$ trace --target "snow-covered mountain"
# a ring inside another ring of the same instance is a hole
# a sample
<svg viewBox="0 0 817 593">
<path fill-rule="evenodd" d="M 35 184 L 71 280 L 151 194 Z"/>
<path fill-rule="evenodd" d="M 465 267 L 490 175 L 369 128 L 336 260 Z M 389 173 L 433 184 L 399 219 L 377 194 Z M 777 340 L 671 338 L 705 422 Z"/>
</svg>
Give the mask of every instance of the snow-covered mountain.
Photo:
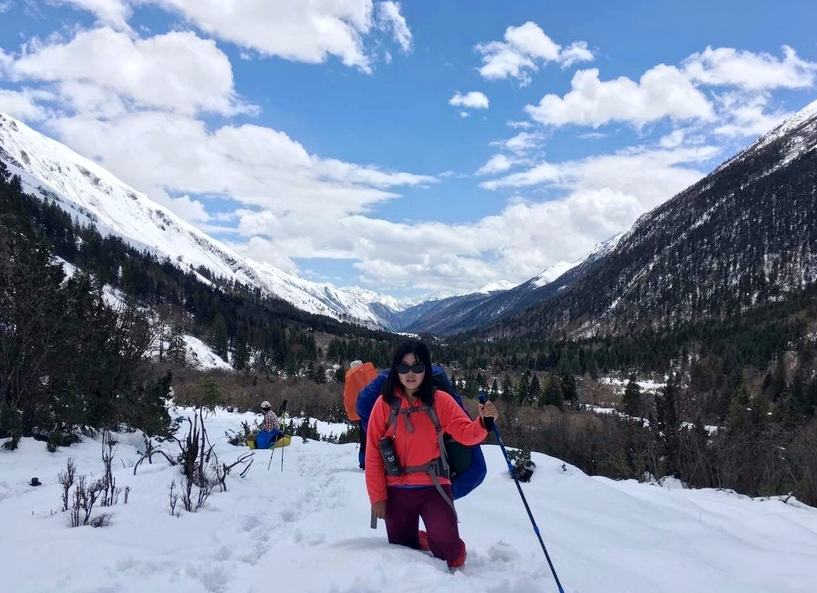
<svg viewBox="0 0 817 593">
<path fill-rule="evenodd" d="M 117 505 L 94 509 L 96 514 L 110 513 L 110 526 L 69 528 L 68 512 L 60 512 L 62 491 L 56 476 L 73 457 L 78 475 L 101 474 L 100 443 L 98 436 L 48 454 L 46 444 L 24 436 L 17 451 L 0 450 L 0 556 L 3 560 L 3 591 L 18 593 L 140 593 L 151 590 L 163 593 L 417 593 L 554 593 L 558 590 L 498 446 L 483 445 L 488 471 L 482 486 L 456 502 L 460 534 L 469 551 L 465 567 L 454 573 L 428 553 L 388 544 L 382 520 L 375 531 L 369 528 L 370 507 L 362 473 L 357 467 L 357 445 L 293 439 L 289 447 L 274 452 L 270 471 L 268 451 L 257 451 L 252 469 L 241 479 L 236 468 L 226 479 L 227 491 L 214 493 L 198 513 L 169 514 L 169 487 L 181 474 L 158 456 L 133 471 L 144 447 L 140 432 L 115 434 L 118 443 L 112 470 L 117 487 L 124 489 Z M 535 474 L 522 488 L 564 589 L 574 593 L 809 593 L 817 579 L 817 510 L 788 497 L 752 498 L 724 490 L 682 488 L 677 481 L 668 480 L 662 486 L 590 476 L 555 458 L 534 452 Z M 218 410 L 206 420 L 217 456 L 228 465 L 249 450 L 228 445 L 223 435 L 258 417 Z M 340 434 L 346 426 L 318 423 L 322 434 Z M 193 414 L 191 409 L 173 408 L 173 417 Z M 31 476 L 38 476 L 41 487 L 28 486 Z"/>
<path fill-rule="evenodd" d="M 338 288 L 332 285 L 308 281 L 266 263 L 255 261 L 239 254 L 126 184 L 99 165 L 9 116 L 0 113 L 0 157 L 14 174 L 20 174 L 25 190 L 44 199 L 51 199 L 81 222 L 92 224 L 103 234 L 114 234 L 136 247 L 170 259 L 180 268 L 194 270 L 203 267 L 213 275 L 258 288 L 265 294 L 276 296 L 305 311 L 375 327 L 389 327 L 388 314 L 406 307 L 407 303 L 360 288 Z"/>
<path fill-rule="evenodd" d="M 582 337 L 605 335 L 630 335 L 641 330 L 659 330 L 687 323 L 723 319 L 743 313 L 753 308 L 793 298 L 817 282 L 817 124 L 817 105 L 815 101 L 689 188 L 639 218 L 630 230 L 612 245 L 584 263 L 582 273 L 562 291 L 501 322 L 495 331 L 522 336 L 531 334 Z"/>
<path fill-rule="evenodd" d="M 508 282 L 495 282 L 474 293 L 427 301 L 405 309 L 395 314 L 392 319 L 393 328 L 406 331 L 450 334 L 478 328 L 519 312 L 556 294 L 574 281 L 590 266 L 613 250 L 623 234 L 619 234 L 596 245 L 584 259 L 572 263 L 560 262 L 544 270 L 540 274 L 521 284 L 515 286 Z"/>
</svg>

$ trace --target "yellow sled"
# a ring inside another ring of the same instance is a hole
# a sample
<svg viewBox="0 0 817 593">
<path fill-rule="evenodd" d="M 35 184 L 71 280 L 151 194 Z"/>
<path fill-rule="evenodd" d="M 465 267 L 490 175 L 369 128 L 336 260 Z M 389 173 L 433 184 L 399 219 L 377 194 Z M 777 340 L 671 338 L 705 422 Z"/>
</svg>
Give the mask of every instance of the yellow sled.
<svg viewBox="0 0 817 593">
<path fill-rule="evenodd" d="M 289 446 L 291 442 L 291 435 L 284 435 L 276 441 L 272 449 L 284 447 Z M 254 437 L 252 437 L 247 439 L 246 444 L 250 449 L 257 449 L 256 443 Z"/>
<path fill-rule="evenodd" d="M 284 435 L 276 441 L 272 448 L 277 448 L 286 447 L 290 445 L 291 441 L 291 435 Z"/>
</svg>

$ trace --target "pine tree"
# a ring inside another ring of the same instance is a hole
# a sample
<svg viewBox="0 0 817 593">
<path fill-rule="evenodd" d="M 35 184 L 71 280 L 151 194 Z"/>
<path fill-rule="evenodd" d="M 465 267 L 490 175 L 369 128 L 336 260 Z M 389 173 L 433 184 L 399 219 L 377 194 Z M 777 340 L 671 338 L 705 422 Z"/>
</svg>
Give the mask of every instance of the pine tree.
<svg viewBox="0 0 817 593">
<path fill-rule="evenodd" d="M 678 476 L 679 468 L 679 457 L 681 425 L 678 410 L 679 387 L 677 378 L 673 375 L 661 391 L 661 395 L 656 397 L 656 410 L 655 435 L 659 442 L 664 464 L 664 470 L 666 475 Z"/>
<path fill-rule="evenodd" d="M 562 407 L 562 392 L 560 382 L 555 376 L 550 376 L 542 399 L 542 404 L 555 406 L 561 409 Z"/>
<path fill-rule="evenodd" d="M 249 360 L 249 351 L 247 342 L 239 335 L 233 342 L 233 356 L 232 363 L 235 370 L 240 371 L 245 369 Z"/>
<path fill-rule="evenodd" d="M 578 399 L 578 393 L 575 378 L 572 373 L 562 374 L 560 382 L 563 400 L 567 402 L 569 406 L 575 405 Z"/>
<path fill-rule="evenodd" d="M 519 382 L 518 382 L 516 390 L 516 396 L 517 402 L 521 405 L 526 404 L 529 396 L 529 382 L 528 371 L 523 372 Z"/>
<path fill-rule="evenodd" d="M 176 324 L 172 324 L 170 330 L 169 339 L 165 356 L 172 363 L 181 365 L 185 364 L 186 358 L 186 344 L 180 326 Z"/>
<path fill-rule="evenodd" d="M 501 400 L 507 402 L 512 402 L 515 397 L 514 388 L 509 375 L 506 373 L 503 379 L 502 384 L 502 388 L 500 396 Z"/>
<path fill-rule="evenodd" d="M 628 416 L 636 417 L 640 415 L 641 399 L 641 390 L 640 385 L 636 382 L 636 378 L 634 374 L 631 374 L 625 389 L 622 401 L 624 407 L 624 411 Z"/>
<path fill-rule="evenodd" d="M 225 320 L 221 313 L 217 313 L 215 318 L 211 326 L 211 338 L 214 352 L 224 360 L 228 361 L 228 334 Z"/>
<path fill-rule="evenodd" d="M 535 372 L 532 376 L 530 385 L 529 390 L 529 400 L 531 405 L 536 406 L 540 404 L 541 388 L 539 380 Z"/>
</svg>

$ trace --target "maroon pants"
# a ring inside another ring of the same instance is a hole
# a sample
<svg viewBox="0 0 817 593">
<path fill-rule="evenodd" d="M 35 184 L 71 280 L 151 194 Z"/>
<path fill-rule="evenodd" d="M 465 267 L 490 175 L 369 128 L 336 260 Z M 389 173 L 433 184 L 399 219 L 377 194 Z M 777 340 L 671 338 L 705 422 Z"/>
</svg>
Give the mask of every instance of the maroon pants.
<svg viewBox="0 0 817 593">
<path fill-rule="evenodd" d="M 407 546 L 415 549 L 419 549 L 418 533 L 420 516 L 422 517 L 428 536 L 429 547 L 434 556 L 452 562 L 460 555 L 463 545 L 459 537 L 456 517 L 450 506 L 434 487 L 412 488 L 387 487 L 388 494 L 385 520 L 389 543 Z M 453 501 L 451 487 L 447 485 L 442 487 Z"/>
</svg>

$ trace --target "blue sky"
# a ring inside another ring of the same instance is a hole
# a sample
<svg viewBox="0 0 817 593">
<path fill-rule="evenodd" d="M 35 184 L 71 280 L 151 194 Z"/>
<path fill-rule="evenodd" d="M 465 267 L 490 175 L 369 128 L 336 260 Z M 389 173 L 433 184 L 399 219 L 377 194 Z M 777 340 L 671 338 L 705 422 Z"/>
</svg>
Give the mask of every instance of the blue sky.
<svg viewBox="0 0 817 593">
<path fill-rule="evenodd" d="M 784 118 L 817 98 L 817 6 L 812 2 L 551 2 L 313 0 L 244 0 L 231 12 L 218 0 L 0 0 L 0 108 L 104 165 L 127 182 L 246 255 L 314 280 L 360 286 L 401 297 L 463 293 L 493 282 L 519 283 L 546 269 L 580 259 L 598 242 L 629 228 L 637 217 L 680 191 Z"/>
</svg>

